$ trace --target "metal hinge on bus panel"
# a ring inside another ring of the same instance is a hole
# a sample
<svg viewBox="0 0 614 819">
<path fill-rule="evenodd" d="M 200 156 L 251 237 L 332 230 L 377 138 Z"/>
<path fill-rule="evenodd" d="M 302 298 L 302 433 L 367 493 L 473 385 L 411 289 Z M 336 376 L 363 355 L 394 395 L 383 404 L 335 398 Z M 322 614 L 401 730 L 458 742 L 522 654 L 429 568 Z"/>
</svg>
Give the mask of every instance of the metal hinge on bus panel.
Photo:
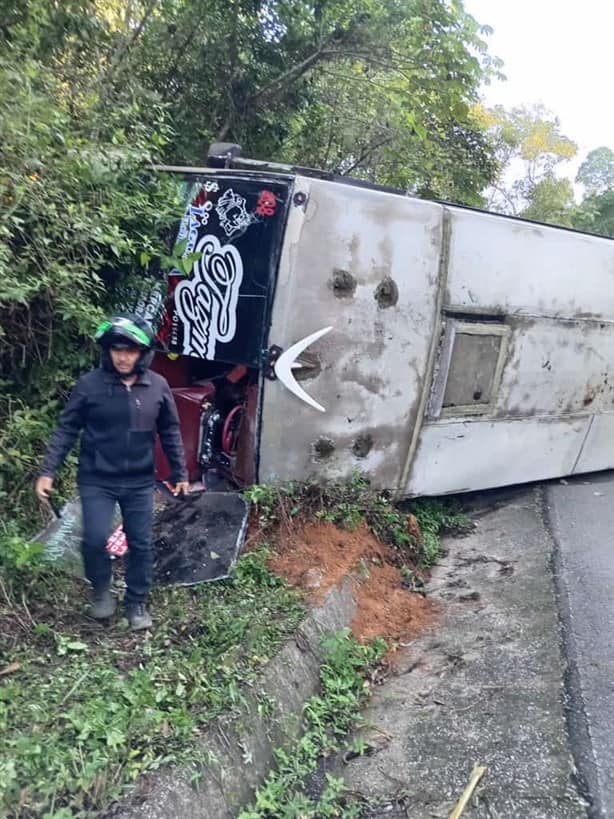
<svg viewBox="0 0 614 819">
<path fill-rule="evenodd" d="M 283 349 L 277 345 L 272 345 L 268 350 L 264 349 L 261 354 L 261 359 L 263 367 L 263 373 L 266 378 L 270 380 L 276 380 L 277 376 L 275 372 L 275 365 L 283 351 Z"/>
</svg>

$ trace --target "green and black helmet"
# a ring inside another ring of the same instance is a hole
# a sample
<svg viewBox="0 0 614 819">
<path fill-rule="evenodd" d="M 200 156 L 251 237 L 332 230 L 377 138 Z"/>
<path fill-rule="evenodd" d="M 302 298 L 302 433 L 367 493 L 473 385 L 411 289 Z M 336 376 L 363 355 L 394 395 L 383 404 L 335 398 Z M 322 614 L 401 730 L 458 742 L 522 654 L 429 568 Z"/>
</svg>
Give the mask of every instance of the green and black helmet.
<svg viewBox="0 0 614 819">
<path fill-rule="evenodd" d="M 142 373 L 151 365 L 155 344 L 155 335 L 148 322 L 138 316 L 128 315 L 114 315 L 100 324 L 95 333 L 94 338 L 102 348 L 102 364 L 105 370 L 115 371 L 109 353 L 110 348 L 131 347 L 138 347 L 141 351 L 141 356 L 135 367 L 135 372 Z"/>
<path fill-rule="evenodd" d="M 113 316 L 100 324 L 96 331 L 94 338 L 102 346 L 107 348 L 116 344 L 124 344 L 145 349 L 152 349 L 155 340 L 153 332 L 148 323 L 139 317 Z"/>
</svg>

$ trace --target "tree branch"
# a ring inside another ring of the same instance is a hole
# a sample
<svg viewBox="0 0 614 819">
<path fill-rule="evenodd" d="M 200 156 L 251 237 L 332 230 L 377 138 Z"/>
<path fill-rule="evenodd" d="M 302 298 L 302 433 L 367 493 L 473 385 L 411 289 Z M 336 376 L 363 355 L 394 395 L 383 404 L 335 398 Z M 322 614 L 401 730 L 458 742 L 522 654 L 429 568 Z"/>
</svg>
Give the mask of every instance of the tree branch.
<svg viewBox="0 0 614 819">
<path fill-rule="evenodd" d="M 518 208 L 515 202 L 510 195 L 504 188 L 499 186 L 495 184 L 492 187 L 493 192 L 499 195 L 507 204 L 511 211 L 511 215 L 516 216 L 518 212 Z M 495 200 L 493 195 L 489 199 L 489 208 L 491 207 Z"/>
<path fill-rule="evenodd" d="M 348 175 L 354 170 L 376 150 L 384 145 L 388 144 L 392 141 L 394 134 L 388 134 L 385 138 L 367 147 L 356 160 L 346 169 L 339 173 L 341 176 Z"/>
<path fill-rule="evenodd" d="M 167 70 L 166 73 L 170 80 L 176 72 L 180 61 L 184 56 L 186 49 L 191 45 L 199 30 L 200 24 L 202 23 L 206 7 L 204 3 L 200 8 L 200 13 L 195 20 L 192 20 L 187 37 L 185 37 L 180 46 L 174 46 L 175 56 L 171 65 Z"/>
<path fill-rule="evenodd" d="M 322 71 L 329 76 L 339 79 L 345 80 L 347 82 L 363 83 L 372 86 L 377 89 L 389 92 L 391 90 L 389 86 L 375 81 L 365 76 L 354 76 L 345 74 L 327 69 Z"/>
<path fill-rule="evenodd" d="M 158 0 L 151 0 L 145 10 L 144 15 L 132 33 L 131 37 L 127 40 L 123 40 L 110 60 L 108 68 L 105 75 L 101 78 L 103 82 L 110 80 L 119 67 L 130 50 L 140 36 L 145 26 L 152 14 L 158 4 Z"/>
<path fill-rule="evenodd" d="M 330 50 L 324 47 L 321 47 L 306 58 L 300 63 L 292 67 L 246 99 L 243 105 L 244 108 L 271 97 L 304 74 L 321 60 L 329 56 L 338 52 L 334 49 Z M 223 141 L 226 137 L 232 125 L 235 112 L 231 110 L 228 114 L 224 123 L 218 132 L 217 137 L 218 141 Z"/>
<path fill-rule="evenodd" d="M 282 87 L 297 79 L 304 74 L 321 60 L 333 54 L 339 53 L 338 50 L 321 47 L 306 58 L 299 64 L 294 66 L 276 78 L 263 88 L 256 92 L 247 100 L 247 105 L 263 98 L 267 98 L 277 88 Z"/>
</svg>

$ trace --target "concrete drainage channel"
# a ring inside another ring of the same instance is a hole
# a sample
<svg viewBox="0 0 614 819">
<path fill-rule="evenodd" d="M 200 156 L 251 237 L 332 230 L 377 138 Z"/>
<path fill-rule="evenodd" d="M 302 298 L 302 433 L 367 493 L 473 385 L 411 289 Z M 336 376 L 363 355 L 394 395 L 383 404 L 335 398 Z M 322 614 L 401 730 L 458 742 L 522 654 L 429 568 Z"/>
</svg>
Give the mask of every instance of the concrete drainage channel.
<svg viewBox="0 0 614 819">
<path fill-rule="evenodd" d="M 138 782 L 132 795 L 113 808 L 111 815 L 123 819 L 233 819 L 251 799 L 274 765 L 274 749 L 294 742 L 301 734 L 303 705 L 319 688 L 319 674 L 322 661 L 321 638 L 349 626 L 355 611 L 350 580 L 330 591 L 321 605 L 310 612 L 294 635 L 271 661 L 260 678 L 257 695 L 248 693 L 242 706 L 231 715 L 223 715 L 213 721 L 199 741 L 209 762 L 199 767 L 197 779 L 194 783 L 194 768 L 173 767 L 148 775 Z M 261 715 L 258 708 L 258 695 L 272 702 L 272 715 Z"/>
</svg>

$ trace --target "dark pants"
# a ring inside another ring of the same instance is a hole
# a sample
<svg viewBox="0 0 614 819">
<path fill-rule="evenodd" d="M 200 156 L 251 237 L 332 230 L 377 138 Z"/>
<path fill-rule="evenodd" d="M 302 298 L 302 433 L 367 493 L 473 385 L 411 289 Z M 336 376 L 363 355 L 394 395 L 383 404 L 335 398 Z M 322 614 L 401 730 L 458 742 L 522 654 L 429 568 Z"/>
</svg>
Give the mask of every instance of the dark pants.
<svg viewBox="0 0 614 819">
<path fill-rule="evenodd" d="M 126 604 L 145 602 L 152 582 L 153 559 L 152 540 L 153 500 L 153 486 L 133 488 L 114 488 L 81 484 L 79 488 L 83 515 L 83 529 L 82 552 L 85 574 L 95 591 L 108 589 L 111 579 L 111 560 L 105 547 L 112 528 L 113 515 L 116 502 L 120 507 L 128 546 L 126 576 L 127 589 L 125 599 Z"/>
</svg>

